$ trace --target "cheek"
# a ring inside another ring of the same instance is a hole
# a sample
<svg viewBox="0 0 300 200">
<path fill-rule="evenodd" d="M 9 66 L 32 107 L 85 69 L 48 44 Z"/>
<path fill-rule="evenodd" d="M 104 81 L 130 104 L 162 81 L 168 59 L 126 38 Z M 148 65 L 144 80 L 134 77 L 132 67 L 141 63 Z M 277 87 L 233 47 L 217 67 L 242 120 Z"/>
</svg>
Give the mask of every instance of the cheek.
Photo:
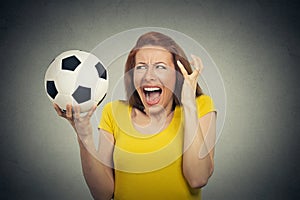
<svg viewBox="0 0 300 200">
<path fill-rule="evenodd" d="M 139 73 L 134 72 L 133 75 L 133 81 L 135 88 L 139 88 L 141 83 L 142 77 L 143 76 Z"/>
<path fill-rule="evenodd" d="M 174 72 L 165 74 L 162 73 L 158 76 L 160 76 L 160 80 L 161 80 L 165 88 L 171 91 L 172 92 L 173 92 L 175 88 L 176 78 L 176 74 L 175 72 L 173 73 Z"/>
</svg>

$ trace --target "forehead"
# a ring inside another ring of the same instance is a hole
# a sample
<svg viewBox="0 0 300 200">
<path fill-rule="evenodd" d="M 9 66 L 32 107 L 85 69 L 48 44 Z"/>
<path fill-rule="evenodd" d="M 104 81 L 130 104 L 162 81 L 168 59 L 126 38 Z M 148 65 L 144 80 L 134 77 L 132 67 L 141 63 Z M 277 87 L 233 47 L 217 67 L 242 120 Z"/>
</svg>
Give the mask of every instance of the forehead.
<svg viewBox="0 0 300 200">
<path fill-rule="evenodd" d="M 136 62 L 171 62 L 171 63 L 173 62 L 172 58 L 172 54 L 170 52 L 163 48 L 158 46 L 146 46 L 138 50 L 135 57 L 136 57 Z"/>
</svg>

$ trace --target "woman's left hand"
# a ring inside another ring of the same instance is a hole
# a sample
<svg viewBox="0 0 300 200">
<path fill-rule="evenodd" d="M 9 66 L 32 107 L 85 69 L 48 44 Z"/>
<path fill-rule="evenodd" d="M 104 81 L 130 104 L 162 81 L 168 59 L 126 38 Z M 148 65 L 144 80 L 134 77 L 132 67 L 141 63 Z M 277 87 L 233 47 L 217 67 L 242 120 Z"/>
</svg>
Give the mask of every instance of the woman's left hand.
<svg viewBox="0 0 300 200">
<path fill-rule="evenodd" d="M 188 73 L 181 62 L 178 59 L 177 63 L 183 75 L 184 79 L 184 81 L 182 89 L 182 99 L 188 93 L 192 92 L 193 96 L 194 94 L 195 96 L 198 79 L 198 78 L 201 72 L 202 72 L 203 66 L 201 59 L 199 57 L 192 55 L 191 54 L 192 59 L 193 60 L 189 63 L 196 68 L 195 69 L 191 74 L 188 74 Z"/>
</svg>

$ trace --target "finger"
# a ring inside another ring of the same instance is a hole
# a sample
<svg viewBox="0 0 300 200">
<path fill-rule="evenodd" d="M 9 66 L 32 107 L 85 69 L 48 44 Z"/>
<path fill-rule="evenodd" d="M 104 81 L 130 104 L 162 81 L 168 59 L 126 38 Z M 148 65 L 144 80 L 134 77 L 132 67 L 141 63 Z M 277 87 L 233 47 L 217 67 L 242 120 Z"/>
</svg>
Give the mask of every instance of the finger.
<svg viewBox="0 0 300 200">
<path fill-rule="evenodd" d="M 196 69 L 199 68 L 199 63 L 196 56 L 192 54 L 191 53 L 192 61 L 193 65 Z"/>
<path fill-rule="evenodd" d="M 80 117 L 80 106 L 79 105 L 75 105 L 74 108 L 74 119 L 79 119 Z"/>
<path fill-rule="evenodd" d="M 194 66 L 195 64 L 196 63 L 192 60 L 190 61 L 189 61 L 191 66 Z"/>
<path fill-rule="evenodd" d="M 195 56 L 192 54 L 191 53 L 192 61 L 190 63 L 193 67 L 194 65 L 194 69 L 197 69 L 192 71 L 194 72 L 195 71 L 199 71 L 199 62 L 197 60 L 196 56 Z M 195 72 L 193 76 L 194 78 L 195 76 Z"/>
<path fill-rule="evenodd" d="M 199 66 L 199 64 L 201 64 L 197 59 L 198 57 L 192 54 L 191 55 L 191 56 L 193 60 L 189 63 L 195 67 L 195 71 L 194 69 L 192 73 L 190 76 L 192 79 L 196 79 L 199 75 L 201 70 Z"/>
<path fill-rule="evenodd" d="M 93 114 L 95 111 L 97 107 L 97 104 L 95 104 L 89 111 L 87 114 L 88 115 L 86 116 L 90 118 Z"/>
<path fill-rule="evenodd" d="M 55 110 L 59 116 L 63 116 L 63 114 L 61 110 L 57 104 L 55 103 L 53 103 L 53 106 Z"/>
<path fill-rule="evenodd" d="M 182 63 L 178 60 L 177 59 L 177 64 L 179 67 L 184 77 L 188 76 L 188 74 Z"/>
<path fill-rule="evenodd" d="M 199 75 L 200 73 L 200 69 L 198 68 L 196 68 L 191 75 L 190 75 L 192 79 L 196 79 Z"/>
<path fill-rule="evenodd" d="M 66 110 L 66 117 L 70 119 L 72 118 L 72 105 L 68 104 L 67 103 Z"/>
<path fill-rule="evenodd" d="M 192 54 L 191 57 L 192 57 L 195 68 L 198 68 L 200 72 L 201 70 L 202 72 L 203 66 L 203 64 L 201 58 Z"/>
</svg>

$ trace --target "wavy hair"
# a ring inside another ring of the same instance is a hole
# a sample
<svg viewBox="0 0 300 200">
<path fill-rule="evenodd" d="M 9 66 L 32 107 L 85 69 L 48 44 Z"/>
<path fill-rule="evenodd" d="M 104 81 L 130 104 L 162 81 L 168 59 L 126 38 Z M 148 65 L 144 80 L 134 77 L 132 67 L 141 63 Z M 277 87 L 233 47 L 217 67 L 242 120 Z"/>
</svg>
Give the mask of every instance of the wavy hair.
<svg viewBox="0 0 300 200">
<path fill-rule="evenodd" d="M 137 52 L 142 48 L 146 46 L 157 46 L 161 47 L 165 49 L 172 54 L 173 61 L 175 69 L 178 73 L 176 73 L 176 79 L 175 88 L 173 94 L 173 110 L 176 105 L 181 105 L 181 94 L 183 81 L 183 77 L 180 69 L 177 64 L 178 59 L 183 65 L 188 73 L 188 74 L 192 74 L 192 69 L 190 63 L 189 63 L 185 54 L 181 47 L 170 37 L 161 33 L 157 32 L 149 32 L 140 36 L 137 41 L 135 45 L 129 54 L 125 66 L 125 73 L 124 78 L 127 98 L 129 105 L 139 109 L 139 110 L 144 111 L 144 107 L 135 87 L 133 79 L 134 78 L 133 69 L 135 66 L 135 57 Z M 195 98 L 203 94 L 202 90 L 197 83 Z"/>
</svg>

